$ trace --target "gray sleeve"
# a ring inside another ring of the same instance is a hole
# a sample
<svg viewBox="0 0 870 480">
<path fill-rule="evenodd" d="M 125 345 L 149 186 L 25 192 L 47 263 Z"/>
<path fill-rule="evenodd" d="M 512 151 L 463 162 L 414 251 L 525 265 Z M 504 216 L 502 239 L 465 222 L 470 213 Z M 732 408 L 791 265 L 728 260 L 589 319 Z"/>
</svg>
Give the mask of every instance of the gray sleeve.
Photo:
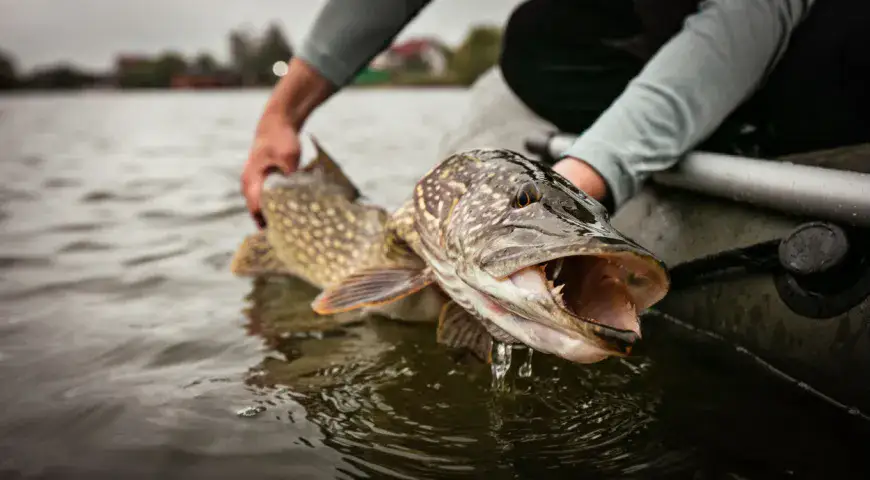
<svg viewBox="0 0 870 480">
<path fill-rule="evenodd" d="M 398 34 L 431 0 L 329 0 L 320 11 L 307 37 L 302 43 L 295 55 L 305 61 L 339 88 L 345 86 L 376 55 L 385 49 Z"/>
<path fill-rule="evenodd" d="M 636 194 L 650 174 L 673 166 L 681 157 L 711 134 L 727 116 L 757 89 L 787 47 L 791 33 L 805 16 L 814 0 L 706 0 L 697 13 L 688 18 L 682 30 L 663 46 L 618 98 L 564 154 L 585 160 L 606 179 L 616 209 Z"/>
</svg>

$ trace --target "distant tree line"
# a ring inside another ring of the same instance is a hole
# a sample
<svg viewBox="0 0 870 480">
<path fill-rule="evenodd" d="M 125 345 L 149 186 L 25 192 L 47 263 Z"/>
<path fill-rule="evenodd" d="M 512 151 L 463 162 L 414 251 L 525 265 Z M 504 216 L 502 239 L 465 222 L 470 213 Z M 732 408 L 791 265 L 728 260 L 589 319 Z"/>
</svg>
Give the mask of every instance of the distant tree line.
<svg viewBox="0 0 870 480">
<path fill-rule="evenodd" d="M 502 45 L 502 30 L 496 27 L 480 26 L 471 29 L 463 42 L 450 56 L 449 67 L 457 83 L 464 85 L 470 85 L 482 74 L 498 63 Z"/>
<path fill-rule="evenodd" d="M 18 87 L 20 81 L 18 77 L 15 61 L 13 57 L 7 51 L 0 50 L 0 90 L 6 90 L 16 88 Z"/>
<path fill-rule="evenodd" d="M 75 89 L 102 85 L 123 88 L 169 88 L 179 77 L 197 77 L 211 79 L 221 86 L 270 86 L 279 79 L 272 70 L 277 61 L 287 61 L 293 56 L 294 50 L 278 25 L 270 24 L 260 38 L 245 30 L 233 30 L 228 35 L 230 58 L 228 64 L 223 65 L 205 51 L 189 58 L 177 52 L 167 51 L 153 57 L 136 57 L 125 61 L 122 57 L 109 75 L 91 73 L 66 63 L 62 63 L 40 68 L 25 75 L 18 73 L 14 56 L 0 49 L 0 90 L 17 89 Z M 396 83 L 431 83 L 469 85 L 481 74 L 497 63 L 501 48 L 501 30 L 495 27 L 479 26 L 471 29 L 463 42 L 454 50 L 447 49 L 448 72 L 437 79 L 426 78 L 419 65 L 410 62 L 405 67 L 409 81 Z"/>
<path fill-rule="evenodd" d="M 278 78 L 273 72 L 273 65 L 280 61 L 289 61 L 293 54 L 293 49 L 278 25 L 272 24 L 266 30 L 262 38 L 257 38 L 246 31 L 233 31 L 228 35 L 231 57 L 229 65 L 222 65 L 207 53 L 201 53 L 189 60 L 177 52 L 166 52 L 155 58 L 148 61 L 138 61 L 129 66 L 120 68 L 116 72 L 118 86 L 122 88 L 165 88 L 170 86 L 174 78 L 184 75 L 206 77 L 216 79 L 222 86 L 265 86 L 274 84 Z"/>
<path fill-rule="evenodd" d="M 17 69 L 15 58 L 9 53 L 0 49 L 0 90 L 19 89 L 72 89 L 85 88 L 101 85 L 123 88 L 169 88 L 178 77 L 196 77 L 210 79 L 219 86 L 264 86 L 274 84 L 278 78 L 273 71 L 273 65 L 279 61 L 289 61 L 293 54 L 293 49 L 278 25 L 273 24 L 268 26 L 263 35 L 259 38 L 246 31 L 233 31 L 228 35 L 231 57 L 229 65 L 222 65 L 210 54 L 203 52 L 189 58 L 175 51 L 167 51 L 152 57 L 119 57 L 113 72 L 101 75 L 89 72 L 64 62 L 36 69 L 24 76 Z"/>
<path fill-rule="evenodd" d="M 231 68 L 241 76 L 240 80 L 243 85 L 264 85 L 273 84 L 276 79 L 272 66 L 279 61 L 289 61 L 293 54 L 292 48 L 277 25 L 272 25 L 266 31 L 262 39 L 258 40 L 246 31 L 234 31 L 229 34 Z"/>
</svg>

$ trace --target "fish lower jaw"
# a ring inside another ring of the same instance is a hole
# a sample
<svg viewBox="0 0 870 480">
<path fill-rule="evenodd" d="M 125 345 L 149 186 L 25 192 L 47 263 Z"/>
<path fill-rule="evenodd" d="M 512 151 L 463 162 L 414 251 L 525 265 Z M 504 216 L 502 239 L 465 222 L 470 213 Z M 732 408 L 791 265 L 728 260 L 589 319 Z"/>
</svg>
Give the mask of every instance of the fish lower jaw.
<svg viewBox="0 0 870 480">
<path fill-rule="evenodd" d="M 521 271 L 503 280 L 496 279 L 481 273 L 473 279 L 477 287 L 468 288 L 466 292 L 479 315 L 491 322 L 520 343 L 540 352 L 554 355 L 575 363 L 586 364 L 596 363 L 612 356 L 625 356 L 621 352 L 600 347 L 596 339 L 588 338 L 580 333 L 541 321 L 531 320 L 521 315 L 509 305 L 514 304 L 516 300 L 509 302 L 499 301 L 508 298 L 522 298 L 526 304 L 555 306 L 553 294 L 540 268 L 533 267 Z"/>
<path fill-rule="evenodd" d="M 584 364 L 596 363 L 612 356 L 622 356 L 619 353 L 601 348 L 584 337 L 570 334 L 560 329 L 549 326 L 513 315 L 508 315 L 492 320 L 494 324 L 512 336 L 521 343 L 540 352 L 554 355 L 575 363 Z"/>
</svg>

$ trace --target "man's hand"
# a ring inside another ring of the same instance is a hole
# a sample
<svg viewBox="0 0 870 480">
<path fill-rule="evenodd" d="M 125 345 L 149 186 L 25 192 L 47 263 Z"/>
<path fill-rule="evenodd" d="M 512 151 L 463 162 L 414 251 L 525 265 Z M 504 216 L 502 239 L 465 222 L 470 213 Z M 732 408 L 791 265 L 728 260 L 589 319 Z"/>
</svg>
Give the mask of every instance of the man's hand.
<svg viewBox="0 0 870 480">
<path fill-rule="evenodd" d="M 560 174 L 588 195 L 599 201 L 603 201 L 607 195 L 607 186 L 603 177 L 594 169 L 589 165 L 581 160 L 573 157 L 565 157 L 557 162 L 553 167 L 553 170 Z"/>
<path fill-rule="evenodd" d="M 241 177 L 241 187 L 249 212 L 261 230 L 265 225 L 265 220 L 262 215 L 260 200 L 265 179 L 271 173 L 278 171 L 286 175 L 294 173 L 298 168 L 301 150 L 299 138 L 299 133 L 305 121 L 314 109 L 327 99 L 336 90 L 328 80 L 298 57 L 290 60 L 287 74 L 277 83 L 258 123 L 253 143 Z"/>
<path fill-rule="evenodd" d="M 299 165 L 301 149 L 298 133 L 295 127 L 285 114 L 278 112 L 264 113 L 258 124 L 253 144 L 242 174 L 242 191 L 245 196 L 248 210 L 260 228 L 265 227 L 265 221 L 262 215 L 260 200 L 263 187 L 266 177 L 277 170 L 286 175 L 290 175 L 296 171 Z"/>
</svg>

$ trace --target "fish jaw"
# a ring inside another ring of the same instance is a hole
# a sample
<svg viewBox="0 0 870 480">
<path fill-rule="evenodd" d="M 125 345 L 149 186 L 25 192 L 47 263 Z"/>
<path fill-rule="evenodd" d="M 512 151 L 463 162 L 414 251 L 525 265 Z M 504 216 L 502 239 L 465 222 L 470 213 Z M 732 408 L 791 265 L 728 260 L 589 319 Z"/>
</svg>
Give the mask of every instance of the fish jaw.
<svg viewBox="0 0 870 480">
<path fill-rule="evenodd" d="M 471 282 L 481 281 L 487 276 L 502 279 L 507 278 L 520 272 L 525 268 L 547 264 L 562 259 L 573 258 L 598 258 L 611 261 L 622 273 L 610 272 L 612 276 L 620 279 L 630 291 L 639 311 L 650 307 L 663 299 L 670 287 L 670 280 L 668 272 L 664 264 L 652 254 L 633 242 L 625 238 L 610 239 L 592 236 L 581 240 L 571 238 L 557 239 L 549 238 L 545 245 L 537 246 L 513 246 L 483 251 L 468 259 L 460 269 L 467 276 L 473 277 Z"/>
<path fill-rule="evenodd" d="M 553 328 L 544 324 L 528 320 L 518 315 L 504 315 L 496 324 L 520 342 L 540 352 L 554 355 L 575 363 L 584 364 L 596 363 L 612 356 L 624 356 L 621 354 L 603 347 L 583 336 L 578 336 L 557 328 Z"/>
<path fill-rule="evenodd" d="M 471 287 L 467 287 L 462 294 L 465 304 L 472 309 L 477 316 L 493 324 L 518 342 L 543 353 L 552 354 L 572 362 L 583 364 L 595 363 L 612 356 L 618 356 L 622 353 L 604 347 L 592 337 L 578 334 L 551 323 L 533 321 L 507 308 L 493 296 Z M 512 291 L 516 294 L 525 295 L 527 299 L 533 298 L 538 302 L 540 293 L 524 291 L 511 284 L 511 280 L 500 282 L 493 279 L 495 283 L 502 283 L 498 286 L 490 285 L 503 291 Z"/>
<path fill-rule="evenodd" d="M 508 334 L 515 341 L 541 352 L 555 355 L 573 362 L 585 364 L 598 362 L 617 353 L 602 347 L 592 338 L 568 331 L 557 326 L 530 320 L 506 307 L 497 299 L 498 294 L 492 295 L 463 281 L 450 264 L 428 254 L 437 282 L 449 297 L 480 320 L 495 338 Z M 488 276 L 488 291 L 499 291 L 503 295 L 520 295 L 532 302 L 541 302 L 546 298 L 538 286 L 530 285 L 519 288 L 509 280 L 500 281 Z M 502 330 L 502 335 L 493 332 L 489 325 L 494 325 Z"/>
<path fill-rule="evenodd" d="M 658 302 L 669 289 L 669 280 L 663 264 L 640 246 L 611 227 L 605 208 L 551 169 L 505 149 L 475 149 L 455 154 L 434 168 L 417 183 L 412 200 L 414 228 L 420 242 L 416 249 L 433 271 L 438 283 L 458 305 L 477 316 L 495 338 L 501 333 L 538 350 L 555 354 L 576 362 L 589 363 L 611 356 L 627 355 L 640 336 L 638 312 Z M 561 258 L 572 258 L 568 271 L 576 272 L 560 293 L 546 271 Z M 576 258 L 591 259 L 578 262 Z"/>
<path fill-rule="evenodd" d="M 480 314 L 519 341 L 537 350 L 555 355 L 576 363 L 594 363 L 612 356 L 627 356 L 641 337 L 640 312 L 661 297 L 667 286 L 650 282 L 661 281 L 661 273 L 645 259 L 616 254 L 610 255 L 597 254 L 557 257 L 541 263 L 520 267 L 513 273 L 501 278 L 494 277 L 481 269 L 471 268 L 461 274 L 469 289 L 479 296 Z M 640 287 L 634 284 L 639 277 L 644 277 Z"/>
</svg>

